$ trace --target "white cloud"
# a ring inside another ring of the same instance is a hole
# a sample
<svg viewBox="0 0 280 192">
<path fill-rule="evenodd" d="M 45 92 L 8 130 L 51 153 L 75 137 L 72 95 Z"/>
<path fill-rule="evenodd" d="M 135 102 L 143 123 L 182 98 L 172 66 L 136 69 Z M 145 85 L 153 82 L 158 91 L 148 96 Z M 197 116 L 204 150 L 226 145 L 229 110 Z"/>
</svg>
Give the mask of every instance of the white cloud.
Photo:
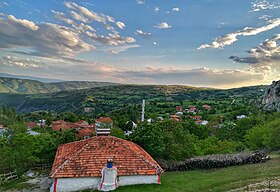
<svg viewBox="0 0 280 192">
<path fill-rule="evenodd" d="M 3 48 L 14 48 L 23 47 L 33 49 L 34 51 L 28 54 L 46 57 L 71 57 L 75 55 L 80 52 L 89 51 L 94 49 L 95 47 L 83 41 L 80 36 L 79 33 L 70 28 L 64 26 L 48 23 L 42 23 L 35 25 L 32 21 L 18 19 L 13 16 L 9 16 L 6 18 L 0 18 L 0 38 L 1 36 L 0 47 Z"/>
<path fill-rule="evenodd" d="M 24 59 L 13 56 L 5 56 L 0 59 L 0 64 L 6 65 L 11 67 L 24 68 L 45 68 L 46 66 L 47 65 L 39 60 L 31 59 L 30 58 Z"/>
<path fill-rule="evenodd" d="M 124 29 L 125 28 L 125 24 L 122 22 L 118 21 L 117 23 L 116 21 L 116 26 L 121 29 Z"/>
<path fill-rule="evenodd" d="M 176 7 L 172 8 L 172 11 L 175 12 L 179 12 L 180 10 L 180 8 Z"/>
<path fill-rule="evenodd" d="M 231 59 L 236 62 L 249 64 L 249 66 L 244 70 L 251 72 L 260 73 L 262 74 L 264 79 L 268 82 L 277 79 L 280 72 L 280 47 L 277 43 L 280 39 L 280 34 L 276 34 L 275 36 L 270 39 L 268 39 L 263 42 L 258 46 L 253 48 L 250 50 L 248 52 L 250 56 L 246 57 L 233 56 L 229 57 Z"/>
<path fill-rule="evenodd" d="M 217 69 L 201 68 L 188 70 L 180 69 L 175 69 L 170 67 L 164 68 L 159 68 L 151 66 L 147 66 L 145 70 L 139 71 L 124 71 L 119 75 L 119 79 L 123 79 L 122 83 L 123 82 L 138 83 L 140 82 L 144 84 L 179 84 L 197 86 L 204 86 L 222 88 L 237 87 L 247 85 L 252 85 L 258 83 L 258 84 L 263 82 L 263 76 L 261 73 L 257 73 L 253 71 L 249 71 L 232 69 L 219 70 Z"/>
<path fill-rule="evenodd" d="M 143 31 L 139 29 L 137 30 L 136 30 L 135 34 L 146 38 L 151 36 L 152 34 L 148 32 L 143 32 Z"/>
<path fill-rule="evenodd" d="M 279 63 L 279 67 L 280 65 L 280 47 L 277 43 L 279 40 L 280 42 L 280 34 L 276 34 L 275 36 L 270 39 L 268 39 L 261 43 L 259 46 L 255 47 L 248 51 L 248 52 L 250 55 L 249 57 L 245 57 L 231 56 L 230 59 L 234 60 L 234 61 L 242 63 L 257 64 L 267 63 L 272 62 Z"/>
<path fill-rule="evenodd" d="M 16 23 L 20 25 L 25 27 L 26 28 L 30 29 L 34 31 L 38 30 L 39 27 L 33 22 L 29 21 L 25 19 L 18 19 L 11 15 L 10 14 L 7 18 L 14 24 L 16 24 Z"/>
<path fill-rule="evenodd" d="M 52 10 L 52 11 L 54 14 L 56 19 L 58 19 L 58 20 L 66 22 L 66 23 L 71 25 L 72 23 L 73 25 L 74 21 L 68 18 L 67 17 L 64 13 L 60 12 L 59 12 Z"/>
<path fill-rule="evenodd" d="M 276 1 L 262 0 L 257 0 L 253 2 L 252 1 L 251 11 L 249 12 L 256 12 L 264 10 L 266 10 L 279 9 L 280 7 L 280 1 Z"/>
<path fill-rule="evenodd" d="M 220 37 L 216 38 L 215 39 L 212 43 L 208 44 L 204 44 L 199 47 L 198 49 L 213 48 L 222 48 L 226 46 L 230 45 L 238 40 L 237 37 L 240 36 L 249 36 L 256 35 L 263 32 L 267 31 L 279 26 L 280 24 L 280 18 L 279 18 L 272 20 L 268 21 L 268 24 L 264 26 L 257 28 L 247 27 L 243 29 L 236 32 L 230 33 Z"/>
<path fill-rule="evenodd" d="M 140 5 L 144 5 L 145 4 L 145 0 L 136 0 L 136 3 Z"/>
<path fill-rule="evenodd" d="M 119 54 L 119 53 L 127 51 L 129 49 L 134 48 L 138 48 L 141 46 L 136 44 L 132 44 L 130 45 L 125 45 L 112 47 L 108 49 L 104 49 L 103 51 L 113 54 Z"/>
<path fill-rule="evenodd" d="M 155 7 L 154 12 L 157 13 L 159 12 L 160 8 L 159 7 Z"/>
<path fill-rule="evenodd" d="M 86 18 L 81 14 L 78 14 L 78 13 L 74 11 L 70 11 L 72 18 L 79 21 L 86 23 L 87 23 L 90 21 Z"/>
<path fill-rule="evenodd" d="M 161 22 L 163 23 L 159 23 L 153 27 L 157 28 L 162 29 L 167 29 L 172 27 L 166 22 Z"/>
</svg>

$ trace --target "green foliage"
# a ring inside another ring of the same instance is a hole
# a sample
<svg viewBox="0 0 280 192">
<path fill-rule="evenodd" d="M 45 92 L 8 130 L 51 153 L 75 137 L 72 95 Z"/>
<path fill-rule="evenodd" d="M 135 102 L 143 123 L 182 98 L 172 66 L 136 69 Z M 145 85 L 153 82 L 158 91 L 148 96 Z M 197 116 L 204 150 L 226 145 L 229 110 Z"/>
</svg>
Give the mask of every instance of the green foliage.
<svg viewBox="0 0 280 192">
<path fill-rule="evenodd" d="M 261 125 L 257 126 L 248 131 L 248 133 L 246 136 L 246 137 L 248 141 L 247 143 L 250 148 L 254 150 L 259 149 L 265 148 L 269 148 L 273 150 L 279 150 L 280 148 L 280 142 L 279 138 L 280 134 L 280 119 L 276 119 Z"/>
<path fill-rule="evenodd" d="M 154 158 L 172 159 L 176 160 L 183 159 L 196 155 L 196 151 L 195 146 L 196 138 L 190 134 L 187 130 L 183 128 L 182 124 L 177 122 L 168 120 L 169 121 L 158 122 L 151 124 L 140 124 L 134 132 L 132 136 L 132 140 L 140 145 L 151 154 Z"/>
<path fill-rule="evenodd" d="M 225 140 L 222 141 L 215 137 L 211 136 L 203 140 L 200 140 L 197 146 L 199 148 L 200 154 L 201 155 L 220 154 L 233 153 L 237 151 L 242 151 L 245 147 L 242 143 L 242 142 L 231 141 Z"/>
<path fill-rule="evenodd" d="M 111 130 L 111 134 L 110 135 L 123 139 L 125 139 L 125 137 L 124 133 L 121 129 L 117 128 L 112 128 Z"/>
</svg>

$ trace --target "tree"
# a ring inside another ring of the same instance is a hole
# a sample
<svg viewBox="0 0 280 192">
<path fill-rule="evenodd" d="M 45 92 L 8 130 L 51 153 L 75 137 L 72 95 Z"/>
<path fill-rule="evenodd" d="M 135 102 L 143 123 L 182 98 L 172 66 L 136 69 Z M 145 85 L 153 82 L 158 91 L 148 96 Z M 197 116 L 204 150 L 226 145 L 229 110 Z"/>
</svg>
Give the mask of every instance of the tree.
<svg viewBox="0 0 280 192">
<path fill-rule="evenodd" d="M 155 158 L 162 158 L 168 160 L 182 160 L 193 156 L 197 154 L 195 146 L 196 141 L 196 137 L 191 135 L 188 130 L 184 128 L 180 122 L 169 120 L 161 122 L 157 122 L 150 124 L 145 123 L 141 124 L 137 127 L 132 135 L 132 141 L 136 142 L 151 154 Z"/>
<path fill-rule="evenodd" d="M 117 128 L 112 128 L 111 130 L 111 134 L 110 135 L 123 139 L 125 139 L 125 137 L 124 133 L 121 129 Z"/>
</svg>

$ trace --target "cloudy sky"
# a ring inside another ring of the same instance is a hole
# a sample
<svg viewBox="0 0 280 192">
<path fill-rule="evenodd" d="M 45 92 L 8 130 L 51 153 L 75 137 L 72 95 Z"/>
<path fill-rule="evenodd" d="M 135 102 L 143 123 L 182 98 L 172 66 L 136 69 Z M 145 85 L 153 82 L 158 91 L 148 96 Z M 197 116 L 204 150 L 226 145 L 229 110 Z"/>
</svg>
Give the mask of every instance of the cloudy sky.
<svg viewBox="0 0 280 192">
<path fill-rule="evenodd" d="M 223 88 L 238 87 L 248 85 L 269 84 L 274 80 L 280 79 L 280 0 L 118 0 L 74 0 L 70 1 L 52 0 L 0 0 L 0 72 L 14 74 L 66 80 L 106 81 L 124 83 L 149 84 L 175 84 Z"/>
</svg>

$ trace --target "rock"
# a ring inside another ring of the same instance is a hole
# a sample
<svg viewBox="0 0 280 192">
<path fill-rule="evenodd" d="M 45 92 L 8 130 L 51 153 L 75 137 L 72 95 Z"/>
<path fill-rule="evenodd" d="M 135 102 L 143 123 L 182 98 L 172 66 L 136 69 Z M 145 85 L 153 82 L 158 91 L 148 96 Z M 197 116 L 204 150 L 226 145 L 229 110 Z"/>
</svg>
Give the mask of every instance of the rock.
<svg viewBox="0 0 280 192">
<path fill-rule="evenodd" d="M 280 80 L 278 81 L 273 81 L 271 85 L 268 88 L 265 93 L 260 99 L 258 103 L 258 107 L 266 111 L 275 111 L 280 112 Z"/>
</svg>

